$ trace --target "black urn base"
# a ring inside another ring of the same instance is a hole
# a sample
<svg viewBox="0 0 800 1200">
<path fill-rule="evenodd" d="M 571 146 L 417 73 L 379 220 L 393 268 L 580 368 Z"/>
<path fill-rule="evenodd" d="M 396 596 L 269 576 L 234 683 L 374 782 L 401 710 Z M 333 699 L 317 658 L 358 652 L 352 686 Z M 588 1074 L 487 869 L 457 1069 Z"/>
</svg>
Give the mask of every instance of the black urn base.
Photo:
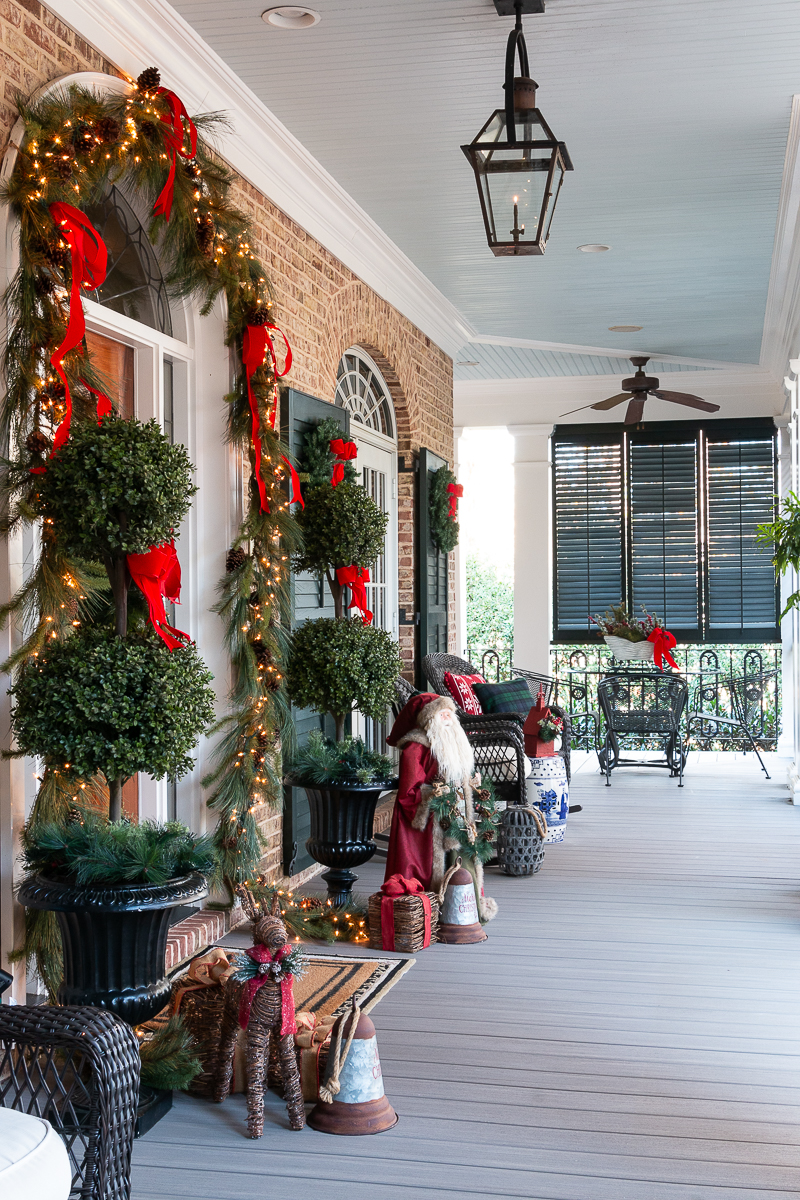
<svg viewBox="0 0 800 1200">
<path fill-rule="evenodd" d="M 313 859 L 329 868 L 322 876 L 328 887 L 328 899 L 336 906 L 347 905 L 351 901 L 353 885 L 359 878 L 351 869 L 366 862 L 376 853 L 377 847 L 372 838 L 373 821 L 378 799 L 383 794 L 397 785 L 393 783 L 354 787 L 305 787 L 309 803 L 311 836 L 306 843 L 307 851 Z"/>
<path fill-rule="evenodd" d="M 164 969 L 170 910 L 179 905 L 202 898 L 207 892 L 204 878 L 196 873 L 158 885 L 131 885 L 81 886 L 38 878 L 26 880 L 19 892 L 20 902 L 27 907 L 55 912 L 61 933 L 64 958 L 64 977 L 57 996 L 61 1004 L 93 1006 L 108 1009 L 133 1026 L 152 1019 L 169 1001 L 170 985 Z"/>
<path fill-rule="evenodd" d="M 140 1091 L 134 1133 L 135 1138 L 142 1137 L 171 1110 L 173 1103 L 173 1094 L 172 1090 L 154 1088 L 142 1085 Z"/>
</svg>

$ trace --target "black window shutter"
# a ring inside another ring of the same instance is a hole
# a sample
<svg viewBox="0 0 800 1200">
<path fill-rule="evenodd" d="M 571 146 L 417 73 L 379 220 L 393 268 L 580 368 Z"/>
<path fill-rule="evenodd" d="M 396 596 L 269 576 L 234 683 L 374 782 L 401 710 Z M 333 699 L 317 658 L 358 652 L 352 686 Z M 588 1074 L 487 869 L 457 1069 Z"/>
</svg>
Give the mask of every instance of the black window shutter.
<svg viewBox="0 0 800 1200">
<path fill-rule="evenodd" d="M 349 415 L 346 410 L 291 388 L 281 390 L 281 437 L 296 460 L 302 457 L 303 438 L 307 432 L 320 422 L 332 418 L 340 423 L 343 438 L 349 437 Z M 283 871 L 286 876 L 292 876 L 313 865 L 314 861 L 306 850 L 306 841 L 310 834 L 310 816 L 305 789 L 286 786 L 284 790 L 283 831 Z M 292 612 L 295 625 L 307 620 L 335 616 L 333 602 L 326 582 L 304 571 L 292 575 Z M 292 716 L 298 741 L 302 743 L 311 731 L 322 729 L 332 737 L 334 733 L 332 720 L 308 709 L 300 710 L 292 706 Z"/>
<path fill-rule="evenodd" d="M 605 442 L 599 432 L 584 440 L 556 430 L 553 443 L 554 532 L 556 561 L 554 587 L 555 640 L 566 641 L 584 637 L 591 631 L 590 615 L 601 613 L 624 597 L 623 564 L 623 499 L 621 434 Z M 544 514 L 529 514 L 529 537 L 538 537 L 545 546 L 546 530 L 541 527 Z"/>
<path fill-rule="evenodd" d="M 448 555 L 443 553 L 435 546 L 431 537 L 429 508 L 430 498 L 429 490 L 433 473 L 448 463 L 429 450 L 421 448 L 419 454 L 417 519 L 416 523 L 417 573 L 420 617 L 419 650 L 416 667 L 417 688 L 429 690 L 422 672 L 422 659 L 429 653 L 448 653 Z"/>
<path fill-rule="evenodd" d="M 700 621 L 699 557 L 698 546 L 698 460 L 696 435 L 672 442 L 648 441 L 646 433 L 631 436 L 629 444 L 630 544 L 631 599 L 634 617 L 641 615 L 641 606 L 657 614 L 680 641 L 682 634 L 696 638 Z"/>
<path fill-rule="evenodd" d="M 757 525 L 774 520 L 775 489 L 775 437 L 750 440 L 713 441 L 710 433 L 707 443 L 707 464 L 708 628 L 713 634 L 730 636 L 734 641 L 746 632 L 749 638 L 778 639 L 777 589 L 770 550 L 756 543 Z"/>
</svg>

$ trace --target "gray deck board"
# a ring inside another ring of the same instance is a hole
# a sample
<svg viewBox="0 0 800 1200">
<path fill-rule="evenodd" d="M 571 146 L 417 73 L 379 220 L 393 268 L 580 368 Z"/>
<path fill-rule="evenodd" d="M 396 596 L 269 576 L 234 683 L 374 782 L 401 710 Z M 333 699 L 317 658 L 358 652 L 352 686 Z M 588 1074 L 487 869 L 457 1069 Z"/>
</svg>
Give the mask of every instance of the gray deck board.
<svg viewBox="0 0 800 1200">
<path fill-rule="evenodd" d="M 251 1200 L 373 1200 L 519 1197 L 534 1200 L 764 1200 L 800 1196 L 800 811 L 789 805 L 779 763 L 768 783 L 749 759 L 693 755 L 683 791 L 659 771 L 629 770 L 606 789 L 590 762 L 578 764 L 571 795 L 585 810 L 571 817 L 565 844 L 548 849 L 544 868 L 532 879 L 511 879 L 487 871 L 487 890 L 501 905 L 487 943 L 474 947 L 436 947 L 419 955 L 416 964 L 374 1011 L 387 1093 L 401 1117 L 398 1127 L 378 1137 L 349 1139 L 289 1130 L 280 1098 L 269 1096 L 264 1138 L 254 1143 L 244 1136 L 244 1098 L 232 1097 L 222 1107 L 178 1096 L 173 1111 L 134 1147 L 133 1200 Z M 371 863 L 359 871 L 365 891 L 379 885 L 383 867 Z"/>
</svg>

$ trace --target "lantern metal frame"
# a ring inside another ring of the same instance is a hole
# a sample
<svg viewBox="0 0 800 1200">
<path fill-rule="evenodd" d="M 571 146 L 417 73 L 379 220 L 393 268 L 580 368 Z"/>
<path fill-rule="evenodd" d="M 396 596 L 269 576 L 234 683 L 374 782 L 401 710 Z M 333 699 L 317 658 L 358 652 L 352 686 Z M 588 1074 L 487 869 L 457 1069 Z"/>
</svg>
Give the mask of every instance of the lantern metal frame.
<svg viewBox="0 0 800 1200">
<path fill-rule="evenodd" d="M 565 173 L 574 169 L 566 144 L 556 138 L 540 110 L 536 106 L 537 83 L 530 78 L 528 56 L 522 25 L 523 0 L 514 0 L 516 20 L 507 42 L 505 65 L 505 107 L 494 111 L 471 143 L 460 147 L 474 170 L 488 244 L 496 257 L 544 255 Z M 499 239 L 491 199 L 490 176 L 516 173 L 530 169 L 532 152 L 543 163 L 543 151 L 549 154 L 546 184 L 536 224 L 535 238 L 524 240 L 525 227 L 519 225 L 517 207 L 514 203 L 514 228 L 510 230 L 511 240 Z M 526 123 L 539 125 L 547 137 L 537 140 L 517 140 L 517 125 Z M 491 124 L 505 116 L 505 140 L 481 141 Z M 492 161 L 494 152 L 501 149 L 521 151 L 521 159 L 515 164 Z M 520 75 L 515 77 L 514 66 L 518 57 Z"/>
</svg>

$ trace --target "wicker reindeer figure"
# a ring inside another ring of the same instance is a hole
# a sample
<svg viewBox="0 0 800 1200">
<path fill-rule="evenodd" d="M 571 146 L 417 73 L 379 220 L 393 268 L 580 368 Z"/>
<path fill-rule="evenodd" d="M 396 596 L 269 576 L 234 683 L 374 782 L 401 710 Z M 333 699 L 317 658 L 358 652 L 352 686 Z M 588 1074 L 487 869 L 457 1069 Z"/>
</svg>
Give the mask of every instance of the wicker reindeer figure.
<svg viewBox="0 0 800 1200">
<path fill-rule="evenodd" d="M 251 1138 L 262 1137 L 264 1122 L 263 1109 L 265 1084 L 271 1037 L 275 1040 L 284 1096 L 292 1130 L 301 1130 L 305 1124 L 305 1111 L 293 1035 L 296 1029 L 294 1017 L 293 977 L 302 973 L 305 958 L 300 947 L 289 944 L 286 928 L 281 918 L 278 897 L 274 898 L 271 914 L 262 913 L 249 892 L 243 888 L 239 892 L 244 907 L 253 924 L 254 946 L 239 958 L 239 969 L 227 984 L 213 1099 L 220 1103 L 230 1092 L 234 1053 L 239 1027 L 246 1029 L 246 1045 L 248 1132 Z"/>
</svg>

